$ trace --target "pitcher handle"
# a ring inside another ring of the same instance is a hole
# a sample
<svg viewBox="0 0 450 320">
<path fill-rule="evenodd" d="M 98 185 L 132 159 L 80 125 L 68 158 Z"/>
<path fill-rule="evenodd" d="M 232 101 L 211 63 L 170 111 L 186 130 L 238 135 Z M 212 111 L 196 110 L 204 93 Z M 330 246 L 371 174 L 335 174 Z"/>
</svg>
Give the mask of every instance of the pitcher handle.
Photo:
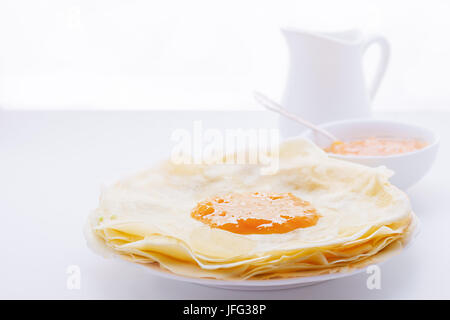
<svg viewBox="0 0 450 320">
<path fill-rule="evenodd" d="M 375 76 L 371 86 L 369 89 L 369 96 L 372 101 L 377 91 L 385 73 L 387 68 L 390 56 L 390 47 L 389 43 L 385 37 L 378 35 L 372 35 L 365 41 L 363 52 L 365 53 L 370 46 L 377 44 L 380 48 L 380 58 Z"/>
</svg>

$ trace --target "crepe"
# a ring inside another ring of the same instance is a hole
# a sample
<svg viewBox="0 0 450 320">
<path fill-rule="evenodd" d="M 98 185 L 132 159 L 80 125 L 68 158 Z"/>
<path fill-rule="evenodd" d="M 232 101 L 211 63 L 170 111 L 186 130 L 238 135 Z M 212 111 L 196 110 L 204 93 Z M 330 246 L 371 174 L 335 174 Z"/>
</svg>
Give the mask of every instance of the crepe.
<svg viewBox="0 0 450 320">
<path fill-rule="evenodd" d="M 224 164 L 208 165 L 176 164 L 166 161 L 150 169 L 120 181 L 102 192 L 98 208 L 90 215 L 86 230 L 87 241 L 95 251 L 107 256 L 113 254 L 130 261 L 155 267 L 184 276 L 231 280 L 254 279 L 270 279 L 307 276 L 347 271 L 380 261 L 397 252 L 408 242 L 418 220 L 412 212 L 407 195 L 387 181 L 392 173 L 384 167 L 372 168 L 328 157 L 321 149 L 304 139 L 294 139 L 281 143 L 279 151 L 279 170 L 273 175 L 261 175 L 261 165 L 240 165 Z M 282 233 L 262 234 L 242 234 L 231 232 L 212 226 L 193 218 L 192 211 L 201 202 L 216 196 L 231 193 L 235 194 L 262 193 L 288 193 L 308 202 L 317 210 L 319 217 L 314 225 Z"/>
</svg>

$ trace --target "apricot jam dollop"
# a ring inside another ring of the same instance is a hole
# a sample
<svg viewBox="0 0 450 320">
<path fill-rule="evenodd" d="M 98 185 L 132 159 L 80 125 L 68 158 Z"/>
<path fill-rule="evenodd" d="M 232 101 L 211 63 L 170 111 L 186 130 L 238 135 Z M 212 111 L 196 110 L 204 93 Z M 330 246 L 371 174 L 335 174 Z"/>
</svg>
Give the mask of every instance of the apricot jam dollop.
<svg viewBox="0 0 450 320">
<path fill-rule="evenodd" d="M 331 146 L 324 149 L 327 152 L 335 154 L 346 155 L 378 156 L 385 156 L 410 152 L 424 148 L 427 144 L 419 140 L 413 139 L 383 138 L 370 137 L 366 139 L 350 141 L 349 142 L 335 141 Z"/>
<path fill-rule="evenodd" d="M 320 217 L 316 210 L 310 203 L 299 198 L 290 193 L 266 193 L 254 192 L 252 193 L 231 193 L 211 198 L 198 203 L 191 213 L 192 217 L 214 228 L 219 228 L 231 232 L 239 234 L 275 234 L 286 233 L 299 228 L 307 228 L 315 225 Z"/>
</svg>

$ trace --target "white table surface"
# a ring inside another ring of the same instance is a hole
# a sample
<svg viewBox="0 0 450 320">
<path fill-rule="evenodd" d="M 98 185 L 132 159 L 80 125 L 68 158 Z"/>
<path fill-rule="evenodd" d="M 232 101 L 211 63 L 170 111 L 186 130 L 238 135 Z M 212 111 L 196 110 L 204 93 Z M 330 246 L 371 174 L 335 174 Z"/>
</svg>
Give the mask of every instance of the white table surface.
<svg viewBox="0 0 450 320">
<path fill-rule="evenodd" d="M 105 259 L 91 252 L 86 246 L 82 231 L 88 213 L 96 207 L 101 185 L 149 166 L 158 159 L 168 157 L 171 147 L 170 134 L 176 128 L 192 129 L 192 121 L 202 119 L 205 127 L 214 128 L 277 127 L 277 117 L 265 111 L 243 112 L 104 112 L 0 111 L 0 247 L 2 255 L 0 263 L 0 298 L 79 299 L 239 299 L 409 299 L 450 298 L 450 113 L 404 113 L 376 115 L 380 117 L 408 121 L 434 128 L 442 137 L 440 153 L 432 171 L 420 182 L 408 191 L 415 211 L 423 223 L 421 233 L 413 246 L 381 267 L 381 290 L 370 290 L 365 286 L 368 274 L 364 273 L 303 288 L 263 292 L 235 291 L 210 288 L 154 277 L 141 268 L 115 260 Z M 81 272 L 81 290 L 69 290 L 66 285 L 67 277 L 66 270 L 69 265 L 79 265 Z"/>
</svg>

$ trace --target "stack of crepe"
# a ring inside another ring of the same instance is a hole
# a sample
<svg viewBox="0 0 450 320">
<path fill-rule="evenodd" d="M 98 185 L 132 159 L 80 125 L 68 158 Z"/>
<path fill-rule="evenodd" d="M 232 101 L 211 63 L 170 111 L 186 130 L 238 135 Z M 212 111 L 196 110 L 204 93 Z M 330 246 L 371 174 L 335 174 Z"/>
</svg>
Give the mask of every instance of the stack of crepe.
<svg viewBox="0 0 450 320">
<path fill-rule="evenodd" d="M 348 162 L 329 158 L 321 149 L 302 138 L 281 143 L 277 157 L 279 167 L 275 174 L 261 174 L 261 165 L 206 165 L 174 164 L 168 161 L 117 183 L 102 192 L 98 208 L 91 214 L 87 225 L 86 234 L 91 248 L 104 255 L 113 254 L 127 260 L 184 276 L 227 280 L 278 279 L 349 271 L 382 261 L 391 255 L 400 251 L 410 239 L 417 222 L 406 194 L 388 182 L 391 172 L 385 168 L 371 168 Z M 254 192 L 289 192 L 311 203 L 321 216 L 315 225 L 284 233 L 262 234 L 239 234 L 212 227 L 192 218 L 191 212 L 198 202 L 212 196 L 231 192 L 237 193 Z"/>
</svg>

